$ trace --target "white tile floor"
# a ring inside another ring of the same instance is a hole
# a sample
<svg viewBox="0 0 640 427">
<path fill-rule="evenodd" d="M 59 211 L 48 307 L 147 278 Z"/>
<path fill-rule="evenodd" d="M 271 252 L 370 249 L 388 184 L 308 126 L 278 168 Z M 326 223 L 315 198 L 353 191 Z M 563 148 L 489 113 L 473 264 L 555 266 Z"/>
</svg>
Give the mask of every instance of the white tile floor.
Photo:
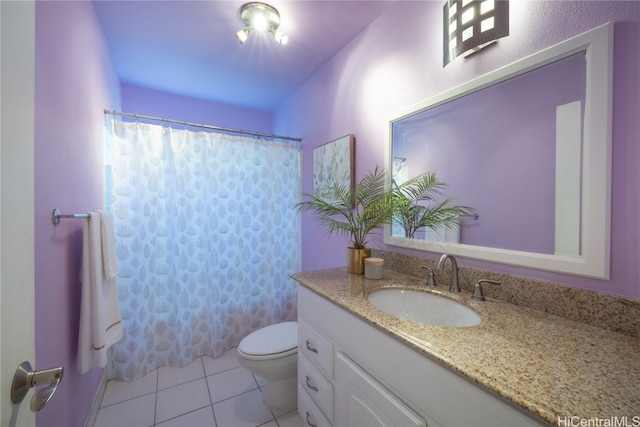
<svg viewBox="0 0 640 427">
<path fill-rule="evenodd" d="M 136 381 L 130 382 L 109 381 L 96 418 L 95 427 L 135 426 L 146 427 L 152 426 L 165 427 L 179 426 L 192 427 L 202 426 L 225 427 L 302 427 L 303 421 L 295 411 L 284 413 L 271 411 L 262 404 L 260 387 L 264 384 L 263 380 L 255 377 L 247 370 L 239 365 L 236 358 L 236 349 L 231 349 L 219 358 L 215 359 L 205 356 L 197 359 L 189 366 L 182 368 L 163 367 Z"/>
</svg>

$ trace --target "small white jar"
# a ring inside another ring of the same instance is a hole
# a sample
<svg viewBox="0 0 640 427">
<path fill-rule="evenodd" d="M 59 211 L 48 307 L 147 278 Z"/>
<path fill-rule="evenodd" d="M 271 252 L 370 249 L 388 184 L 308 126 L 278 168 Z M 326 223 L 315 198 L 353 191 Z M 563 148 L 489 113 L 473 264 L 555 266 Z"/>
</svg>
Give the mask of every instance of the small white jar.
<svg viewBox="0 0 640 427">
<path fill-rule="evenodd" d="M 373 258 L 369 257 L 364 259 L 364 274 L 365 278 L 369 279 L 378 280 L 382 279 L 384 274 L 384 260 L 380 258 Z"/>
</svg>

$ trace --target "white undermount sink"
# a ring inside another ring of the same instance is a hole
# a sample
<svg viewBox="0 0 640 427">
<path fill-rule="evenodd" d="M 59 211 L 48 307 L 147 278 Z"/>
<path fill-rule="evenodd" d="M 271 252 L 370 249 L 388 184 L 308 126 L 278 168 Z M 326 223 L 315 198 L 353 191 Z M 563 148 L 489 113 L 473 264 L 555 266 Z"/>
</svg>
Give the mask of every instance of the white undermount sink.
<svg viewBox="0 0 640 427">
<path fill-rule="evenodd" d="M 374 306 L 387 314 L 420 323 L 438 326 L 461 327 L 477 326 L 481 320 L 477 313 L 472 309 L 453 300 L 425 292 L 403 289 L 381 289 L 368 295 L 368 301 Z"/>
</svg>

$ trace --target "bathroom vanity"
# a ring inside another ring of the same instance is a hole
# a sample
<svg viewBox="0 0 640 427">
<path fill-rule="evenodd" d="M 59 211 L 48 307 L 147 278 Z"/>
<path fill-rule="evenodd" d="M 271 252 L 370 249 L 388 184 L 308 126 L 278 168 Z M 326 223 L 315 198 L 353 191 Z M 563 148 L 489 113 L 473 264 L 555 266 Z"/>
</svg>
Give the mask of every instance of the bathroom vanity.
<svg viewBox="0 0 640 427">
<path fill-rule="evenodd" d="M 628 417 L 628 423 L 640 415 L 640 400 L 637 386 L 640 382 L 640 341 L 636 338 L 491 299 L 483 302 L 471 301 L 468 293 L 449 294 L 441 288 L 436 292 L 470 307 L 478 313 L 482 323 L 472 327 L 445 327 L 420 324 L 383 313 L 368 302 L 367 296 L 379 288 L 397 287 L 435 292 L 424 287 L 424 280 L 385 269 L 384 280 L 369 280 L 361 276 L 347 274 L 345 269 L 330 269 L 293 275 L 298 282 L 299 345 L 298 376 L 298 410 L 307 426 L 510 426 L 557 425 L 565 418 Z"/>
</svg>

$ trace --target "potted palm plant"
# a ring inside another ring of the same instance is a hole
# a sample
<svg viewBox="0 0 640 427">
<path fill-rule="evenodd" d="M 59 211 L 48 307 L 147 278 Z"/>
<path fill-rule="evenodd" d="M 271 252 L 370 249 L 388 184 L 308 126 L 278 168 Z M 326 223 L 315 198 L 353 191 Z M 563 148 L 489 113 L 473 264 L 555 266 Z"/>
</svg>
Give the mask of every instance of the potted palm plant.
<svg viewBox="0 0 640 427">
<path fill-rule="evenodd" d="M 376 166 L 375 170 L 368 173 L 355 185 L 353 189 L 346 185 L 337 183 L 332 186 L 331 191 L 335 199 L 330 200 L 313 194 L 302 194 L 305 199 L 294 206 L 300 211 L 311 211 L 321 224 L 326 226 L 329 235 L 335 233 L 349 237 L 350 241 L 347 257 L 347 271 L 352 274 L 364 274 L 364 259 L 370 255 L 371 251 L 367 246 L 369 234 L 384 224 L 390 222 L 394 211 L 393 197 L 391 192 L 385 190 L 386 175 L 383 169 Z"/>
<path fill-rule="evenodd" d="M 440 228 L 453 228 L 459 226 L 459 216 L 464 215 L 473 215 L 477 212 L 471 207 L 455 204 L 454 200 L 450 198 L 438 201 L 443 189 L 447 187 L 446 183 L 439 180 L 434 172 L 426 172 L 402 183 L 398 184 L 394 181 L 392 185 L 392 195 L 394 208 L 392 223 L 403 228 L 406 238 L 414 238 L 417 231 L 424 228 L 430 228 L 436 230 Z"/>
</svg>

